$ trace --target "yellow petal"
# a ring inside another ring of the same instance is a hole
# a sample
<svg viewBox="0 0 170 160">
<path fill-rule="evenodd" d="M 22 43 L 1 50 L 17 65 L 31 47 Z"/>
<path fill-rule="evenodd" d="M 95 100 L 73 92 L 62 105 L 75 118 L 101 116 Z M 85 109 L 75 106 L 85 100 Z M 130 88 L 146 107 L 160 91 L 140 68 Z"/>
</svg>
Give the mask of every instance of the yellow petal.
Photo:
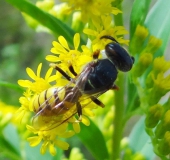
<svg viewBox="0 0 170 160">
<path fill-rule="evenodd" d="M 57 54 L 65 53 L 66 51 L 64 47 L 59 43 L 55 41 L 53 42 L 53 46 L 54 46 L 51 50 L 52 53 Z"/>
<path fill-rule="evenodd" d="M 78 122 L 74 122 L 76 123 L 73 123 L 73 128 L 76 133 L 79 133 L 80 131 L 80 126 Z"/>
<path fill-rule="evenodd" d="M 48 78 L 48 82 L 51 82 L 57 80 L 57 76 L 55 75 L 52 76 Z"/>
<path fill-rule="evenodd" d="M 70 130 L 70 131 L 63 133 L 65 134 L 60 135 L 60 137 L 64 138 L 68 138 L 73 136 L 75 133 L 74 131 Z"/>
<path fill-rule="evenodd" d="M 41 67 L 42 69 L 42 64 L 41 62 L 38 66 L 37 71 L 37 77 L 40 77 Z"/>
<path fill-rule="evenodd" d="M 60 59 L 56 56 L 51 55 L 47 55 L 45 58 L 47 61 L 52 62 L 60 62 Z"/>
<path fill-rule="evenodd" d="M 28 80 L 18 80 L 18 84 L 23 87 L 30 87 L 32 83 L 33 82 L 31 82 Z"/>
<path fill-rule="evenodd" d="M 80 42 L 80 37 L 79 33 L 76 33 L 74 36 L 74 44 L 75 50 L 77 50 L 79 46 Z"/>
<path fill-rule="evenodd" d="M 47 80 L 50 76 L 53 70 L 52 66 L 51 68 L 49 68 L 45 76 L 45 80 Z"/>
<path fill-rule="evenodd" d="M 55 156 L 57 152 L 56 153 L 56 148 L 53 146 L 55 145 L 50 143 L 49 146 L 49 151 L 52 156 Z"/>
<path fill-rule="evenodd" d="M 90 124 L 90 122 L 88 118 L 84 116 L 82 116 L 82 123 L 86 125 L 87 126 L 91 125 Z"/>
<path fill-rule="evenodd" d="M 55 144 L 60 148 L 64 150 L 67 150 L 69 148 L 69 144 L 63 141 L 59 140 L 55 140 Z"/>
<path fill-rule="evenodd" d="M 32 147 L 36 146 L 41 142 L 42 138 L 39 136 L 33 136 L 35 137 L 30 137 L 26 139 L 30 142 L 30 146 Z"/>
<path fill-rule="evenodd" d="M 89 35 L 95 36 L 99 33 L 91 29 L 84 29 L 83 32 L 88 35 Z"/>
<path fill-rule="evenodd" d="M 27 67 L 26 70 L 27 73 L 34 81 L 37 77 L 32 69 L 31 69 Z"/>
<path fill-rule="evenodd" d="M 42 154 L 46 154 L 45 153 L 47 149 L 47 147 L 49 143 L 48 141 L 45 141 L 42 145 L 40 149 L 40 153 Z"/>
<path fill-rule="evenodd" d="M 59 36 L 58 39 L 58 40 L 62 46 L 68 50 L 70 50 L 68 44 L 66 40 L 63 36 Z"/>
</svg>

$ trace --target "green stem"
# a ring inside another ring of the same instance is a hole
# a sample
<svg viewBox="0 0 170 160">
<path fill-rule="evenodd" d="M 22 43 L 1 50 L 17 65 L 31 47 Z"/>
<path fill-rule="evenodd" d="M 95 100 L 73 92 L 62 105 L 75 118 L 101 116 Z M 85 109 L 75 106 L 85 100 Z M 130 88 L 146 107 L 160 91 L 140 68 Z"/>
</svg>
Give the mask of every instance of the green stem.
<svg viewBox="0 0 170 160">
<path fill-rule="evenodd" d="M 115 115 L 113 123 L 114 127 L 114 130 L 112 138 L 112 145 L 113 143 L 112 150 L 112 160 L 116 160 L 120 159 L 120 142 L 122 138 L 123 128 L 123 117 L 125 104 L 124 100 L 125 86 L 125 77 L 124 73 L 119 73 L 119 75 L 118 82 L 116 83 L 120 89 L 119 91 L 115 93 L 115 100 L 114 98 L 115 104 Z M 123 25 L 123 21 L 122 14 L 119 14 L 114 17 L 114 19 L 115 25 L 118 26 Z M 116 8 L 119 8 L 121 11 L 121 4 Z"/>
<path fill-rule="evenodd" d="M 115 93 L 115 115 L 113 123 L 114 123 L 114 130 L 112 140 L 113 145 L 112 148 L 112 155 L 113 153 L 112 158 L 114 160 L 118 160 L 120 155 L 120 142 L 122 138 L 123 126 L 123 122 L 124 106 L 125 106 L 124 101 L 124 91 L 125 93 L 124 79 L 125 77 L 123 73 L 120 73 L 118 82 L 117 83 L 118 87 L 119 85 L 120 90 Z"/>
</svg>

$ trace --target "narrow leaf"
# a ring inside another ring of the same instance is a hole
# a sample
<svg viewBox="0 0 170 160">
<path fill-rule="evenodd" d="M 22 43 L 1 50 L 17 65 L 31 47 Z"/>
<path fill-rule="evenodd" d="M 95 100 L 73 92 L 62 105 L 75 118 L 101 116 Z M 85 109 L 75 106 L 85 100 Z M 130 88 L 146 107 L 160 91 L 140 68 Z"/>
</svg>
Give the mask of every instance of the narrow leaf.
<svg viewBox="0 0 170 160">
<path fill-rule="evenodd" d="M 78 136 L 85 146 L 90 150 L 92 154 L 95 158 L 97 160 L 105 159 L 109 159 L 108 151 L 106 145 L 106 143 L 102 134 L 98 127 L 91 121 L 90 122 L 90 126 L 86 127 L 88 126 L 81 125 L 81 131 L 78 135 Z"/>
<path fill-rule="evenodd" d="M 22 12 L 26 13 L 27 14 L 38 21 L 40 23 L 51 30 L 57 37 L 60 35 L 64 36 L 67 40 L 69 43 L 69 44 L 73 45 L 73 41 L 72 38 L 74 35 L 74 31 L 68 26 L 58 19 L 51 15 L 46 12 L 43 11 L 34 5 L 27 1 L 23 0 L 5 0 L 8 2 L 12 5 L 18 9 Z"/>
<path fill-rule="evenodd" d="M 22 93 L 23 91 L 23 90 L 19 85 L 7 82 L 3 81 L 0 80 L 0 86 L 2 86 L 7 87 Z"/>
</svg>

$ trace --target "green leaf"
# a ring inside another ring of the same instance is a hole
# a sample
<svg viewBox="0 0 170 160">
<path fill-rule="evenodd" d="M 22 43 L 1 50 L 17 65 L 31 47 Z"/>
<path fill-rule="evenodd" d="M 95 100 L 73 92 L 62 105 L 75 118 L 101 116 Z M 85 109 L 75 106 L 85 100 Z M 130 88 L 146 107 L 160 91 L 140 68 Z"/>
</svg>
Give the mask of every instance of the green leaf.
<svg viewBox="0 0 170 160">
<path fill-rule="evenodd" d="M 51 15 L 46 12 L 43 11 L 34 5 L 27 1 L 23 0 L 5 0 L 8 2 L 12 5 L 18 9 L 22 12 L 23 12 L 27 14 L 36 20 L 43 25 L 51 30 L 55 35 L 56 36 L 62 35 L 63 36 L 66 38 L 69 44 L 73 45 L 73 37 L 75 33 L 71 28 L 58 19 Z"/>
<path fill-rule="evenodd" d="M 148 15 L 145 22 L 146 27 L 148 28 L 151 34 L 161 39 L 162 40 L 162 44 L 161 48 L 157 51 L 156 56 L 160 56 L 163 55 L 166 48 L 169 40 L 170 38 L 170 4 L 170 0 L 166 0 L 162 1 L 163 0 L 158 0 L 154 6 L 153 6 Z"/>
<path fill-rule="evenodd" d="M 92 154 L 95 158 L 97 160 L 105 159 L 109 159 L 109 156 L 108 151 L 106 145 L 106 143 L 102 134 L 98 127 L 90 120 L 90 126 L 81 125 L 81 132 L 78 134 L 77 135 L 86 147 L 90 150 Z"/>
<path fill-rule="evenodd" d="M 7 87 L 22 93 L 23 91 L 23 89 L 19 86 L 16 84 L 11 83 L 3 81 L 0 80 L 0 86 L 2 86 Z"/>
<path fill-rule="evenodd" d="M 21 160 L 21 158 L 20 153 L 17 152 L 15 148 L 13 148 L 13 147 L 6 139 L 5 140 L 3 135 L 0 135 L 0 159 L 5 160 L 5 159 L 12 160 Z"/>
<path fill-rule="evenodd" d="M 7 125 L 3 131 L 3 135 L 4 135 L 6 142 L 7 140 L 9 144 L 19 153 L 20 153 L 20 138 L 19 137 L 16 129 L 13 125 L 9 124 L 10 125 Z"/>
<path fill-rule="evenodd" d="M 143 116 L 136 124 L 135 126 L 134 126 L 129 138 L 130 140 L 130 146 L 134 152 L 139 152 L 143 154 L 146 158 L 147 159 L 151 160 L 156 155 L 153 153 L 153 149 L 150 137 L 146 134 L 145 129 L 145 125 L 144 121 L 145 119 Z"/>
<path fill-rule="evenodd" d="M 148 12 L 149 7 L 151 0 L 135 0 L 132 8 L 130 20 L 131 21 L 130 24 L 130 31 L 131 35 L 130 33 L 131 38 L 132 38 L 135 31 L 136 27 L 138 24 L 143 25 L 144 22 L 147 14 Z"/>
</svg>

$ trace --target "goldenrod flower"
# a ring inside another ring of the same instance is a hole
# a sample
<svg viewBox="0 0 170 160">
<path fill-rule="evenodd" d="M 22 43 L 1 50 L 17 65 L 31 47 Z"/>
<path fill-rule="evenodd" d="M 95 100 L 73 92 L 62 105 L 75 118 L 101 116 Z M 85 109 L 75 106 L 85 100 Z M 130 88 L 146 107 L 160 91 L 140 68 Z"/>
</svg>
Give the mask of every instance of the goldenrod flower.
<svg viewBox="0 0 170 160">
<path fill-rule="evenodd" d="M 50 83 L 51 82 L 55 80 L 56 78 L 56 76 L 55 75 L 51 76 L 51 75 L 53 68 L 50 68 L 47 72 L 44 79 L 42 78 L 41 78 L 40 74 L 41 72 L 42 64 L 41 62 L 38 66 L 36 75 L 33 70 L 29 68 L 26 69 L 27 74 L 28 74 L 33 81 L 33 82 L 29 80 L 18 80 L 18 84 L 23 87 L 29 88 L 31 91 L 37 94 L 38 94 L 47 89 L 51 86 Z"/>
<path fill-rule="evenodd" d="M 169 84 L 170 80 L 170 75 L 165 76 L 164 73 L 160 73 L 156 76 L 158 77 L 153 77 L 154 85 L 160 89 L 161 90 L 169 90 L 170 88 L 170 82 Z"/>
<path fill-rule="evenodd" d="M 68 10 L 66 10 L 66 12 L 71 11 L 80 11 L 81 13 L 82 21 L 86 22 L 90 20 L 91 19 L 96 19 L 96 17 L 104 15 L 108 15 L 112 14 L 116 15 L 121 12 L 120 10 L 112 6 L 112 4 L 111 3 L 115 0 L 104 0 L 106 1 L 100 0 L 83 0 L 63 0 L 61 1 L 67 2 L 70 7 L 70 9 Z"/>
<path fill-rule="evenodd" d="M 84 29 L 84 33 L 92 37 L 93 50 L 100 49 L 104 49 L 105 45 L 111 40 L 107 40 L 99 39 L 103 36 L 108 35 L 114 37 L 119 43 L 128 45 L 129 40 L 124 40 L 123 37 L 123 35 L 128 33 L 126 29 L 122 26 L 113 26 L 112 23 L 112 17 L 108 16 L 102 16 L 101 19 L 95 20 L 98 22 L 94 22 L 93 20 L 94 28 L 95 29 L 90 29 L 88 28 Z"/>
<path fill-rule="evenodd" d="M 29 137 L 28 140 L 29 141 L 31 146 L 33 147 L 38 145 L 42 140 L 43 142 L 43 143 L 41 147 L 40 152 L 43 154 L 45 154 L 46 150 L 48 149 L 52 156 L 56 154 L 56 150 L 55 146 L 57 146 L 63 149 L 63 150 L 67 150 L 69 146 L 69 144 L 60 140 L 59 138 L 66 138 L 70 137 L 74 135 L 74 132 L 72 131 L 66 131 L 68 126 L 68 123 L 63 123 L 63 124 L 53 129 L 45 131 L 37 130 L 31 126 L 28 125 L 27 128 L 29 130 L 35 134 L 37 134 L 37 136 Z"/>
<path fill-rule="evenodd" d="M 162 56 L 163 57 L 157 57 L 154 59 L 153 66 L 153 70 L 155 74 L 162 72 L 164 73 L 169 70 L 170 66 L 170 62 L 165 60 L 166 59 Z"/>
<path fill-rule="evenodd" d="M 56 54 L 56 56 L 52 55 L 50 55 L 46 56 L 46 60 L 51 62 L 55 62 L 59 63 L 58 66 L 62 68 L 65 71 L 69 73 L 70 73 L 69 69 L 67 68 L 71 65 L 73 66 L 74 70 L 78 73 L 80 73 L 81 67 L 91 60 L 92 60 L 92 54 L 90 55 L 84 54 L 78 50 L 80 42 L 80 36 L 77 32 L 74 36 L 73 40 L 74 44 L 74 49 L 70 49 L 66 40 L 63 36 L 59 36 L 58 40 L 59 42 L 54 41 L 53 44 L 53 48 L 51 50 L 52 53 Z M 71 77 L 71 74 L 70 75 Z"/>
</svg>

